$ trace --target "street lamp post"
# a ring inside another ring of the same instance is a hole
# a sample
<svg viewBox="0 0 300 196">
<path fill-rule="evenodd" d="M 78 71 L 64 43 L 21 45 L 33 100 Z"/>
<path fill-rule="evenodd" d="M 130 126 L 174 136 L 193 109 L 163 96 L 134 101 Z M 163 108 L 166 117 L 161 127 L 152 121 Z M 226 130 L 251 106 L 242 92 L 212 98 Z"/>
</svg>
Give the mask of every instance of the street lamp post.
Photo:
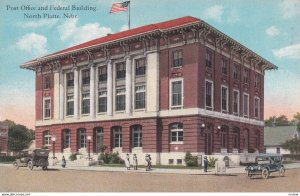
<svg viewBox="0 0 300 196">
<path fill-rule="evenodd" d="M 56 137 L 54 136 L 51 137 L 53 149 L 53 160 L 55 157 L 55 145 Z"/>
<path fill-rule="evenodd" d="M 88 157 L 90 160 L 90 146 L 91 136 L 87 136 L 88 144 Z"/>
</svg>

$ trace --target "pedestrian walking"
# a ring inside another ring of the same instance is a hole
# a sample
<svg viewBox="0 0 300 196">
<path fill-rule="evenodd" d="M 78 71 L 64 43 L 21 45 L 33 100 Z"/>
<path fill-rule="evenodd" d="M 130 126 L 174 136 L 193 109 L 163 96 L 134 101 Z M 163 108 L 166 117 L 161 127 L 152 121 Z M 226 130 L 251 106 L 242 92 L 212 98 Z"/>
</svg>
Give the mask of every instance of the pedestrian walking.
<svg viewBox="0 0 300 196">
<path fill-rule="evenodd" d="M 66 161 L 64 156 L 62 156 L 62 167 L 65 168 L 66 166 Z"/>
<path fill-rule="evenodd" d="M 137 170 L 138 162 L 136 154 L 134 154 L 133 157 L 133 164 L 134 170 Z"/>
<path fill-rule="evenodd" d="M 207 172 L 208 165 L 208 161 L 206 155 L 204 158 L 204 172 Z"/>
<path fill-rule="evenodd" d="M 146 171 L 150 171 L 151 169 L 151 158 L 149 154 L 146 154 L 145 160 L 146 162 Z"/>
<path fill-rule="evenodd" d="M 127 170 L 130 170 L 130 158 L 128 152 L 126 155 L 125 163 Z"/>
</svg>

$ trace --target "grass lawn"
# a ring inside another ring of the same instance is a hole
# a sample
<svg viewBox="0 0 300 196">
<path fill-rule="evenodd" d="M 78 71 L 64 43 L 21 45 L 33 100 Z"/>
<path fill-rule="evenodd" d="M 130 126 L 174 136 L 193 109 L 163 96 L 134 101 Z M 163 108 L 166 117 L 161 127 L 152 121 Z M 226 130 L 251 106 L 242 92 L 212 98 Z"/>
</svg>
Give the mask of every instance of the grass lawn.
<svg viewBox="0 0 300 196">
<path fill-rule="evenodd" d="M 194 167 L 188 167 L 181 165 L 153 165 L 152 168 L 169 169 L 203 169 L 203 167 L 202 166 Z M 104 164 L 100 165 L 95 165 L 98 167 L 125 167 L 125 165 L 123 164 Z M 138 165 L 138 168 L 145 168 L 145 165 Z"/>
</svg>

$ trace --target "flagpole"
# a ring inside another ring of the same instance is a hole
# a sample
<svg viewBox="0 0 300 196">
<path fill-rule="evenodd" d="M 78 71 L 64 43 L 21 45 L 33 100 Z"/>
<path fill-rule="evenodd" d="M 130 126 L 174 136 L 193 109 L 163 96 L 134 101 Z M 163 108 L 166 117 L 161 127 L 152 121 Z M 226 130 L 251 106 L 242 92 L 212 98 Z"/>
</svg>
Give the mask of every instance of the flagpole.
<svg viewBox="0 0 300 196">
<path fill-rule="evenodd" d="M 129 3 L 129 12 L 128 23 L 128 27 L 130 31 L 130 0 Z"/>
</svg>

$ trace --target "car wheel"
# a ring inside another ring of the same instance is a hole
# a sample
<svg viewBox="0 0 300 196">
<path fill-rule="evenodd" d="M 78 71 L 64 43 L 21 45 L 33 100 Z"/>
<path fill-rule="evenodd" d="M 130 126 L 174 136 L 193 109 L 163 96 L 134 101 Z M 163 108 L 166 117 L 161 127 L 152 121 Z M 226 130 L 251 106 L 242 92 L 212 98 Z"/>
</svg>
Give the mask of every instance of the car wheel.
<svg viewBox="0 0 300 196">
<path fill-rule="evenodd" d="M 34 166 L 33 167 L 33 162 L 31 161 L 29 161 L 28 164 L 29 169 L 32 170 Z"/>
<path fill-rule="evenodd" d="M 252 173 L 251 175 L 249 171 L 247 171 L 247 175 L 250 179 L 252 177 Z"/>
<path fill-rule="evenodd" d="M 19 166 L 17 162 L 15 162 L 17 161 L 13 162 L 13 166 L 15 169 L 19 169 Z"/>
<path fill-rule="evenodd" d="M 283 167 L 282 166 L 279 170 L 279 176 L 281 177 L 285 176 L 285 168 Z"/>
<path fill-rule="evenodd" d="M 267 169 L 263 169 L 262 171 L 262 175 L 261 173 L 263 179 L 267 179 L 269 175 L 269 171 Z"/>
</svg>

